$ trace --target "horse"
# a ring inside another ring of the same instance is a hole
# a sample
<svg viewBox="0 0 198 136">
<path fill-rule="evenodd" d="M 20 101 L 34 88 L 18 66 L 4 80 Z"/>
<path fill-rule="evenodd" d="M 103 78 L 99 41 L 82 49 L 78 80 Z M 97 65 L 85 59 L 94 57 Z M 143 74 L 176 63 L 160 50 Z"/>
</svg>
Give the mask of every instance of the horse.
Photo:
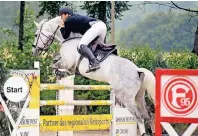
<svg viewBox="0 0 198 136">
<path fill-rule="evenodd" d="M 155 77 L 152 72 L 145 68 L 140 68 L 128 59 L 120 57 L 120 56 L 112 54 L 108 55 L 100 64 L 100 68 L 95 71 L 86 74 L 87 68 L 88 70 L 89 63 L 88 59 L 82 56 L 77 47 L 81 39 L 80 34 L 76 33 L 71 33 L 70 37 L 65 40 L 62 36 L 60 30 L 60 26 L 61 18 L 62 17 L 58 16 L 54 18 L 49 20 L 44 19 L 40 23 L 34 22 L 37 28 L 35 34 L 35 38 L 33 44 L 32 52 L 33 56 L 39 56 L 47 52 L 51 44 L 55 41 L 61 46 L 60 50 L 60 54 L 62 63 L 62 67 L 63 67 L 74 74 L 77 72 L 84 77 L 90 79 L 107 83 L 112 87 L 116 97 L 118 101 L 123 103 L 124 105 L 130 112 L 135 118 L 135 120 L 138 124 L 140 130 L 141 136 L 146 135 L 144 121 L 148 121 L 151 128 L 153 135 L 155 132 L 154 122 L 148 113 L 144 96 L 146 91 L 155 104 Z"/>
</svg>

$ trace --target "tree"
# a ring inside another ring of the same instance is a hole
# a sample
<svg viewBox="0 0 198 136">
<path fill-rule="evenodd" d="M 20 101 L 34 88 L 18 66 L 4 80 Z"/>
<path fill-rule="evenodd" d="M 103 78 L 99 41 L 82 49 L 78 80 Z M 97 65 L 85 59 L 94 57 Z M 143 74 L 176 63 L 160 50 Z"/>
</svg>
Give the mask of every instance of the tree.
<svg viewBox="0 0 198 136">
<path fill-rule="evenodd" d="M 74 5 L 70 2 L 64 1 L 41 1 L 39 6 L 41 9 L 39 12 L 37 17 L 39 17 L 45 14 L 46 12 L 49 16 L 50 14 L 49 18 L 52 18 L 58 15 L 59 11 L 59 7 L 60 8 L 63 6 L 70 6 Z"/>
<path fill-rule="evenodd" d="M 148 1 L 144 2 L 138 5 L 142 5 L 144 6 L 150 4 L 156 4 L 160 6 L 165 6 L 170 8 L 170 10 L 175 9 L 177 9 L 187 12 L 189 17 L 189 23 L 192 19 L 193 18 L 198 16 L 198 10 L 193 10 L 195 9 L 188 8 L 181 6 L 180 6 L 176 3 L 172 1 L 170 2 L 163 2 L 165 3 L 161 2 L 163 3 L 159 2 L 155 2 Z M 197 30 L 195 33 L 195 37 L 194 46 L 192 52 L 193 53 L 197 54 L 198 56 L 198 49 L 197 51 L 198 45 L 198 37 L 197 32 L 198 34 Z M 145 10 L 145 7 L 144 8 Z"/>
<path fill-rule="evenodd" d="M 195 33 L 194 47 L 193 48 L 192 53 L 196 53 L 194 54 L 198 55 L 198 26 L 197 29 Z"/>
<path fill-rule="evenodd" d="M 21 1 L 20 4 L 20 16 L 19 31 L 19 37 L 18 41 L 19 47 L 18 47 L 22 52 L 23 50 L 23 43 L 24 29 L 24 19 L 25 5 L 25 1 Z"/>
<path fill-rule="evenodd" d="M 165 51 L 178 50 L 183 51 L 187 49 L 191 49 L 193 44 L 193 41 L 192 34 L 195 30 L 195 28 L 188 20 L 188 15 L 182 14 L 178 14 L 170 13 L 172 14 L 161 12 L 159 13 L 155 13 L 151 14 L 144 19 L 144 20 L 140 21 L 135 25 L 131 25 L 131 27 L 125 30 L 124 29 L 118 37 L 117 35 L 118 45 L 123 44 L 126 46 L 133 46 L 140 45 L 144 46 L 146 43 L 150 45 L 149 46 L 153 48 L 157 48 L 159 46 Z"/>
<path fill-rule="evenodd" d="M 178 9 L 189 12 L 194 13 L 196 13 L 197 15 L 198 11 L 198 10 L 194 10 L 189 8 L 187 8 L 180 6 L 174 2 L 173 1 L 169 2 L 157 2 L 145 1 L 137 5 L 141 6 L 140 5 L 146 6 L 144 5 L 156 4 L 160 6 L 170 7 L 168 8 L 173 9 Z"/>
<path fill-rule="evenodd" d="M 95 2 L 89 1 L 89 2 L 87 1 L 83 3 L 84 4 L 80 6 L 81 8 L 82 9 L 87 11 L 87 13 L 89 16 L 97 18 L 103 21 L 107 24 L 108 30 L 108 31 L 110 30 L 111 16 L 111 1 L 99 1 Z M 39 12 L 37 17 L 39 17 L 45 14 L 46 12 L 49 16 L 50 14 L 49 18 L 52 18 L 58 15 L 59 8 L 60 8 L 63 6 L 67 6 L 74 7 L 74 4 L 70 2 L 62 1 L 55 1 L 57 2 L 49 1 L 42 1 L 39 6 L 41 9 Z M 121 21 L 121 17 L 124 15 L 122 13 L 127 10 L 129 10 L 129 6 L 130 7 L 132 6 L 128 3 L 130 2 L 116 1 L 115 4 L 115 19 L 120 19 Z"/>
<path fill-rule="evenodd" d="M 111 19 L 111 1 L 96 1 L 98 2 L 92 1 L 85 1 L 83 5 L 82 4 L 81 9 L 86 10 L 88 15 L 92 17 L 97 18 L 101 20 L 107 25 L 108 31 L 112 28 L 110 27 Z M 127 2 L 121 1 L 115 1 L 115 19 L 120 19 L 121 21 L 121 17 L 124 15 L 122 13 L 125 11 L 129 10 L 129 7 L 133 6 L 131 5 Z"/>
</svg>

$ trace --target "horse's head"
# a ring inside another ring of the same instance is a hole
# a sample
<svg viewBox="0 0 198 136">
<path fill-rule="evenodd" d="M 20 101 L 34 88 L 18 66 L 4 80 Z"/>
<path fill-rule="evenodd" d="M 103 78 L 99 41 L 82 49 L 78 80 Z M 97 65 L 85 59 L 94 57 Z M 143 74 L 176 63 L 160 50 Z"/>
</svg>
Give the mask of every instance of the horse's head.
<svg viewBox="0 0 198 136">
<path fill-rule="evenodd" d="M 53 41 L 58 39 L 56 35 L 58 32 L 59 34 L 59 25 L 54 23 L 51 23 L 45 19 L 43 20 L 39 23 L 34 22 L 37 28 L 35 35 L 35 39 L 33 45 L 32 45 L 33 47 L 32 52 L 34 56 L 38 56 L 42 54 L 43 53 L 47 52 L 47 51 L 52 43 L 53 43 Z"/>
</svg>

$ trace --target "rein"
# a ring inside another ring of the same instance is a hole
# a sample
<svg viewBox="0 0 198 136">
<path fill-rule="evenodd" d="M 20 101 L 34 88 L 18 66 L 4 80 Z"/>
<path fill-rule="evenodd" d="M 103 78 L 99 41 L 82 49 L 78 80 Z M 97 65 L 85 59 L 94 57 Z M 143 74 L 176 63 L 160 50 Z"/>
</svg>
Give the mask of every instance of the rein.
<svg viewBox="0 0 198 136">
<path fill-rule="evenodd" d="M 35 48 L 36 48 L 41 51 L 45 51 L 45 54 L 48 50 L 48 49 L 52 44 L 55 38 L 56 33 L 60 26 L 58 24 L 58 26 L 52 35 L 50 36 L 45 35 L 42 31 L 42 28 L 44 24 L 42 24 L 39 35 L 38 36 L 37 40 L 36 45 L 31 45 Z M 44 46 L 44 48 L 37 47 L 38 42 L 39 38 L 40 38 Z M 47 39 L 47 43 L 44 43 L 41 37 L 41 34 L 45 36 L 48 40 Z M 51 40 L 50 44 L 48 44 L 49 40 Z"/>
</svg>

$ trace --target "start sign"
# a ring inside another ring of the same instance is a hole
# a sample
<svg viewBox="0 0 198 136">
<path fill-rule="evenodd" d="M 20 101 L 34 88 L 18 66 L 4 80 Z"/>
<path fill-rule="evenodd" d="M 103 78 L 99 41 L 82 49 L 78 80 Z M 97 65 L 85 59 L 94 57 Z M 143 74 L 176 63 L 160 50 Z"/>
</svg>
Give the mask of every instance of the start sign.
<svg viewBox="0 0 198 136">
<path fill-rule="evenodd" d="M 165 122 L 186 123 L 198 123 L 198 74 L 198 70 L 168 69 L 157 69 L 156 74 L 156 109 L 155 107 L 156 115 L 156 134 L 160 136 L 161 132 L 158 131 L 162 129 L 160 127 L 160 123 L 166 128 L 161 122 Z"/>
<path fill-rule="evenodd" d="M 13 102 L 19 102 L 25 99 L 29 93 L 29 86 L 30 88 L 28 77 L 21 71 L 11 71 L 9 77 L 5 83 L 4 86 L 4 93 L 7 99 Z"/>
</svg>

